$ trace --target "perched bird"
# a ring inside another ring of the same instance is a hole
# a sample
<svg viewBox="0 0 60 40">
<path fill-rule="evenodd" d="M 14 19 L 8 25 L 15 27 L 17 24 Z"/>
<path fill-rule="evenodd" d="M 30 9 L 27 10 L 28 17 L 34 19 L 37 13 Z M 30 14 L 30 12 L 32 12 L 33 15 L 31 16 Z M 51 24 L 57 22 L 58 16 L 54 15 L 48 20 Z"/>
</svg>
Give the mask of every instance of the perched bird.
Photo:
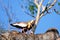
<svg viewBox="0 0 60 40">
<path fill-rule="evenodd" d="M 35 24 L 35 20 L 30 20 L 32 21 L 24 22 L 19 22 L 11 24 L 10 25 L 14 27 L 22 29 L 22 33 L 24 33 L 31 29 L 34 25 Z"/>
</svg>

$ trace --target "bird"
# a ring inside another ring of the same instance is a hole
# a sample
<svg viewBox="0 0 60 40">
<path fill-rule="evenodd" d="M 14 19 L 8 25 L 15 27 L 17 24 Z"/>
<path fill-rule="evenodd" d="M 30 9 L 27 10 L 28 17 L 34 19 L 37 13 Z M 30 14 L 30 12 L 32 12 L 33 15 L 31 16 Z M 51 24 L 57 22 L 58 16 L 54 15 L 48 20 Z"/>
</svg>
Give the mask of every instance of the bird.
<svg viewBox="0 0 60 40">
<path fill-rule="evenodd" d="M 12 26 L 17 28 L 22 29 L 22 33 L 26 33 L 28 30 L 32 29 L 32 26 L 33 28 L 35 24 L 35 20 L 31 20 L 27 22 L 18 22 L 10 24 Z"/>
</svg>

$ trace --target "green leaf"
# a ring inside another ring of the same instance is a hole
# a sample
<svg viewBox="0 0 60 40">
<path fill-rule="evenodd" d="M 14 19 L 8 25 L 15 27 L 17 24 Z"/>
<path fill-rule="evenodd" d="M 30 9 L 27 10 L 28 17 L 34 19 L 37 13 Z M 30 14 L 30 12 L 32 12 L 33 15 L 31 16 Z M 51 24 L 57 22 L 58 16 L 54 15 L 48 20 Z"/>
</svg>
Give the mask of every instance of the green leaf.
<svg viewBox="0 0 60 40">
<path fill-rule="evenodd" d="M 34 11 L 30 12 L 34 15 Z"/>
<path fill-rule="evenodd" d="M 34 2 L 33 2 L 29 4 L 29 8 L 28 8 L 31 13 L 32 14 L 33 14 L 37 13 L 36 9 L 38 8 L 37 4 L 36 6 Z"/>
<path fill-rule="evenodd" d="M 38 8 L 37 4 L 35 7 Z"/>
<path fill-rule="evenodd" d="M 59 7 L 60 6 L 60 2 L 58 2 Z"/>
<path fill-rule="evenodd" d="M 29 7 L 30 12 L 33 14 L 34 14 L 34 7 L 35 6 L 31 5 Z"/>
<path fill-rule="evenodd" d="M 32 5 L 30 5 L 29 8 L 30 11 L 33 11 L 34 10 L 34 6 Z"/>
<path fill-rule="evenodd" d="M 37 13 L 37 10 L 35 10 L 35 13 Z"/>
</svg>

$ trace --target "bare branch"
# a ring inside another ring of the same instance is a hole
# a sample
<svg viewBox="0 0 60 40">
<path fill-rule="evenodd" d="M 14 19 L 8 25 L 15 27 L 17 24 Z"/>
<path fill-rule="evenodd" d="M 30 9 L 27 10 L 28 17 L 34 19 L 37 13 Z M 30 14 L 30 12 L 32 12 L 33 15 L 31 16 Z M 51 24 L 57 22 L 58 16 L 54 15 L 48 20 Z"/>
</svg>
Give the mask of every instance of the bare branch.
<svg viewBox="0 0 60 40">
<path fill-rule="evenodd" d="M 40 18 L 39 19 L 40 10 L 42 6 L 42 4 L 44 0 L 41 0 L 41 3 L 39 3 L 38 8 L 38 12 L 37 13 L 35 25 L 37 25 L 38 22 Z"/>
<path fill-rule="evenodd" d="M 46 6 L 44 11 L 42 11 L 42 13 L 38 15 L 40 15 L 51 8 L 52 8 L 57 1 L 58 0 L 54 0 L 54 1 L 49 7 L 48 6 L 46 10 Z"/>
<path fill-rule="evenodd" d="M 39 14 L 40 18 L 39 16 L 39 20 L 41 17 L 47 15 L 43 13 L 53 7 L 57 0 L 56 0 L 46 9 L 44 8 L 47 8 L 42 5 L 43 10 L 42 8 L 42 13 Z"/>
<path fill-rule="evenodd" d="M 41 15 L 40 13 L 40 19 L 44 14 L 43 12 Z"/>
<path fill-rule="evenodd" d="M 40 10 L 42 6 L 43 0 L 41 0 L 41 1 L 38 5 L 37 15 L 36 18 L 34 27 L 32 29 L 33 33 L 34 33 L 37 25 L 40 18 L 39 13 L 40 15 Z M 35 2 L 37 0 L 33 1 Z M 42 15 L 41 14 L 41 16 L 42 16 Z"/>
<path fill-rule="evenodd" d="M 24 14 L 26 14 L 34 18 L 35 18 L 35 16 L 31 14 L 27 13 L 24 9 L 25 9 L 24 6 L 22 10 L 26 13 Z"/>
<path fill-rule="evenodd" d="M 55 9 L 54 10 L 55 12 L 60 15 L 60 12 Z"/>
<path fill-rule="evenodd" d="M 34 2 L 38 7 L 38 5 L 37 1 L 39 0 L 34 0 Z"/>
<path fill-rule="evenodd" d="M 54 5 L 57 1 L 58 0 L 54 0 L 54 2 L 49 6 L 47 10 L 48 10 L 54 6 Z"/>
<path fill-rule="evenodd" d="M 35 16 L 26 12 L 24 13 L 34 18 L 37 18 Z"/>
<path fill-rule="evenodd" d="M 41 2 L 39 2 L 39 5 L 41 5 L 41 7 L 44 0 L 41 0 Z"/>
<path fill-rule="evenodd" d="M 48 4 L 50 4 L 52 0 L 49 0 Z"/>
<path fill-rule="evenodd" d="M 44 11 L 46 7 L 42 5 L 42 11 Z"/>
<path fill-rule="evenodd" d="M 37 6 L 38 6 L 38 10 L 36 18 L 35 25 L 33 29 L 32 30 L 34 34 L 36 27 L 36 26 L 40 18 L 46 14 L 43 13 L 53 7 L 57 0 L 53 0 L 55 1 L 48 7 L 47 8 L 46 10 L 46 6 L 45 8 L 42 4 L 44 0 L 40 0 L 42 1 L 37 5 L 37 1 L 36 0 L 34 1 Z M 42 13 L 40 13 L 40 9 L 42 6 Z"/>
<path fill-rule="evenodd" d="M 22 9 L 25 13 L 26 14 L 34 18 L 35 18 L 35 16 L 31 14 L 29 14 L 29 13 L 25 11 L 25 6 L 24 8 L 22 4 L 21 7 L 24 9 Z M 17 0 L 15 0 L 19 2 L 18 3 L 20 6 L 20 2 Z"/>
</svg>

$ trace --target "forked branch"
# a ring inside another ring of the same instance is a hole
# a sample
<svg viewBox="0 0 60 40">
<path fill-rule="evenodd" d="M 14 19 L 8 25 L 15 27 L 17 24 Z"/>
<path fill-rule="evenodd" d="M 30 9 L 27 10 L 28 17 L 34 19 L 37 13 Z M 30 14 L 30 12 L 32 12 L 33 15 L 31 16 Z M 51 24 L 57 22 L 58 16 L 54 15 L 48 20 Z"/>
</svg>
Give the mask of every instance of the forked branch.
<svg viewBox="0 0 60 40">
<path fill-rule="evenodd" d="M 44 0 L 41 0 L 41 3 L 40 1 L 38 5 L 37 1 L 39 0 L 34 0 L 34 2 L 37 6 L 38 8 L 37 12 L 38 10 L 36 18 L 35 25 L 32 30 L 33 32 L 34 33 L 39 20 L 41 19 L 41 17 L 45 15 L 44 12 L 52 8 L 57 1 L 58 0 L 54 0 L 54 1 L 49 7 L 48 6 L 46 10 L 46 7 L 42 5 L 42 4 Z M 40 13 L 40 10 L 42 6 L 42 13 Z"/>
<path fill-rule="evenodd" d="M 41 2 L 39 2 L 39 5 L 37 1 L 39 0 L 34 0 L 34 2 L 37 6 L 38 7 L 37 14 L 34 27 L 32 29 L 33 33 L 34 33 L 37 25 L 40 18 L 39 19 L 40 16 L 39 15 L 41 10 L 40 10 L 42 6 L 42 4 L 44 0 L 41 0 Z"/>
</svg>

